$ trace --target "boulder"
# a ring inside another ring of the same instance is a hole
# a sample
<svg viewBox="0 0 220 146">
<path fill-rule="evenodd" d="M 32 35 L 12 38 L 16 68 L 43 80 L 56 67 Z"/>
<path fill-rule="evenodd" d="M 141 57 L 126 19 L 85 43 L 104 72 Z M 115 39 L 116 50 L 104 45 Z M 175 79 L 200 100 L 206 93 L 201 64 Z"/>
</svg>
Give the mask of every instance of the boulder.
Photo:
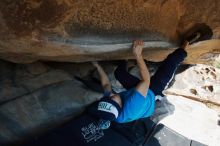
<svg viewBox="0 0 220 146">
<path fill-rule="evenodd" d="M 130 50 L 131 42 L 135 39 L 143 39 L 145 42 L 145 48 L 144 55 L 147 60 L 154 61 L 160 61 L 163 59 L 179 45 L 180 39 L 184 33 L 196 23 L 204 23 L 211 27 L 214 33 L 213 40 L 207 41 L 193 45 L 188 60 L 185 62 L 192 63 L 207 63 L 207 58 L 218 57 L 220 50 L 219 48 L 220 44 L 219 35 L 220 37 L 220 10 L 218 7 L 220 4 L 220 0 L 208 0 L 204 1 L 196 0 L 120 0 L 79 0 L 81 1 L 73 0 L 0 0 L 0 58 L 14 62 L 21 63 L 26 63 L 38 60 L 44 60 L 68 62 L 82 62 L 96 60 L 110 60 L 134 58 Z"/>
<path fill-rule="evenodd" d="M 83 111 L 86 105 L 87 105 L 94 101 L 99 99 L 102 95 L 87 89 L 82 83 L 74 79 L 72 75 L 67 72 L 63 70 L 58 69 L 54 69 L 46 65 L 39 62 L 30 64 L 22 65 L 15 64 L 3 61 L 0 61 L 0 108 L 0 145 L 3 145 L 7 143 L 19 141 L 35 134 L 40 133 L 63 123 L 74 117 Z"/>
</svg>

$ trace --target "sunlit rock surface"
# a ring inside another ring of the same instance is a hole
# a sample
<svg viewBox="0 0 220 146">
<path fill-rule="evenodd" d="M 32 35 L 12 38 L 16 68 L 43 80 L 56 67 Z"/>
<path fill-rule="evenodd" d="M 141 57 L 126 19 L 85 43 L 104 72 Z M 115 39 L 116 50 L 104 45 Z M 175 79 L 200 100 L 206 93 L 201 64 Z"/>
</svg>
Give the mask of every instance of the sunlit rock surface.
<svg viewBox="0 0 220 146">
<path fill-rule="evenodd" d="M 104 0 L 46 0 L 0 0 L 0 58 L 14 62 L 28 63 L 38 60 L 47 60 L 71 62 L 81 62 L 95 60 L 109 60 L 134 58 L 130 50 L 131 42 L 135 39 L 143 39 L 145 42 L 145 59 L 153 61 L 159 61 L 163 59 L 178 46 L 181 36 L 196 23 L 204 23 L 211 27 L 214 33 L 213 39 L 218 39 L 194 45 L 187 62 L 192 63 L 208 63 L 204 58 L 211 58 L 219 54 L 220 41 L 218 40 L 220 35 L 220 0 L 208 0 L 204 1 L 196 0 Z"/>
</svg>

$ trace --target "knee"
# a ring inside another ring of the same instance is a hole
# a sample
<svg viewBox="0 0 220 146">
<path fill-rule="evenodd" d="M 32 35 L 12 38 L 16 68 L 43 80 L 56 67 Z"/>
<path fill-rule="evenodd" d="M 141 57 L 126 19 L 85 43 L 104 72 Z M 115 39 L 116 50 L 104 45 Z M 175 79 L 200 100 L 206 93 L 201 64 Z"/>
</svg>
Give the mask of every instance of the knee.
<svg viewBox="0 0 220 146">
<path fill-rule="evenodd" d="M 121 77 L 124 73 L 124 70 L 120 67 L 119 66 L 115 69 L 114 74 L 114 75 L 116 79 L 120 78 L 120 75 Z"/>
</svg>

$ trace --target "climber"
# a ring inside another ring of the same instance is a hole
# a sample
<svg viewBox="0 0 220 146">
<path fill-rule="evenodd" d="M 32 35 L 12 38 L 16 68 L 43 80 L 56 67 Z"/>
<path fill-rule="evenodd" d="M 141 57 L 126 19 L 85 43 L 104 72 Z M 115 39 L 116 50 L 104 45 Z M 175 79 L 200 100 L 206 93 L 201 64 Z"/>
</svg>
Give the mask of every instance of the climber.
<svg viewBox="0 0 220 146">
<path fill-rule="evenodd" d="M 109 139 L 116 145 L 129 145 L 130 141 L 121 136 L 118 131 L 111 127 L 110 127 L 112 120 L 117 125 L 123 129 L 122 123 L 126 123 L 153 115 L 156 100 L 163 96 L 163 91 L 169 83 L 172 78 L 175 71 L 178 66 L 184 59 L 187 55 L 187 52 L 190 44 L 203 40 L 208 39 L 212 36 L 212 31 L 208 31 L 210 32 L 208 36 L 204 37 L 203 33 L 194 33 L 185 39 L 184 40 L 180 48 L 177 49 L 166 58 L 153 76 L 150 78 L 149 72 L 142 56 L 142 50 L 144 45 L 144 41 L 135 41 L 133 45 L 133 53 L 136 59 L 140 71 L 141 79 L 138 78 L 128 73 L 126 69 L 126 61 L 121 61 L 115 71 L 115 77 L 127 90 L 120 93 L 115 93 L 112 89 L 108 77 L 101 66 L 97 62 L 93 62 L 93 64 L 97 69 L 101 79 L 101 83 L 104 90 L 104 94 L 102 98 L 88 106 L 86 110 L 78 117 L 70 121 L 65 125 L 56 129 L 51 130 L 50 132 L 42 136 L 33 138 L 26 142 L 27 146 L 50 145 L 56 146 L 65 145 L 74 145 L 87 146 L 94 145 L 99 146 L 111 144 L 113 143 L 109 143 Z M 79 79 L 85 83 L 86 80 Z M 91 86 L 93 84 L 87 84 L 87 86 Z M 134 132 L 136 136 L 138 133 Z"/>
<path fill-rule="evenodd" d="M 185 41 L 182 47 L 176 50 L 165 59 L 163 63 L 154 76 L 150 80 L 150 75 L 146 65 L 142 56 L 142 51 L 144 43 L 143 41 L 135 41 L 133 45 L 133 53 L 136 59 L 140 72 L 141 80 L 134 76 L 130 74 L 126 71 L 126 61 L 122 61 L 116 69 L 115 72 L 115 77 L 127 90 L 118 94 L 112 92 L 111 86 L 108 78 L 106 74 L 102 68 L 97 62 L 93 62 L 93 64 L 97 69 L 100 76 L 102 85 L 104 89 L 104 96 L 99 102 L 97 106 L 97 110 L 93 110 L 91 113 L 98 117 L 102 118 L 102 119 L 111 121 L 115 121 L 119 123 L 125 123 L 133 121 L 142 118 L 148 117 L 152 115 L 154 111 L 155 103 L 155 95 L 159 96 L 163 96 L 162 92 L 167 85 L 171 79 L 177 67 L 184 59 L 187 55 L 186 50 L 188 47 L 189 42 Z"/>
<path fill-rule="evenodd" d="M 123 102 L 123 109 L 121 113 L 117 118 L 116 121 L 120 123 L 129 122 L 141 118 L 149 117 L 153 114 L 156 100 L 160 99 L 164 96 L 163 91 L 169 83 L 173 76 L 176 69 L 179 65 L 184 59 L 187 55 L 187 51 L 189 43 L 188 40 L 184 42 L 181 48 L 177 49 L 166 58 L 156 72 L 150 79 L 150 76 L 147 67 L 141 54 L 143 46 L 143 41 L 136 41 L 134 45 L 133 51 L 140 71 L 141 80 L 134 76 L 128 73 L 126 69 L 126 63 L 125 61 L 120 64 L 115 71 L 115 78 L 128 90 L 119 94 Z"/>
<path fill-rule="evenodd" d="M 176 69 L 185 58 L 187 55 L 188 46 L 193 43 L 211 38 L 212 34 L 211 30 L 208 26 L 204 26 L 201 30 L 196 31 L 184 39 L 180 48 L 176 49 L 173 53 L 169 54 L 167 58 L 163 61 L 161 65 L 153 76 L 150 78 L 149 72 L 142 56 L 142 50 L 144 45 L 144 41 L 134 41 L 133 48 L 133 53 L 135 57 L 140 71 L 141 79 L 138 78 L 128 73 L 126 69 L 126 61 L 122 61 L 118 66 L 115 71 L 115 78 L 122 84 L 126 91 L 117 94 L 112 92 L 111 86 L 108 78 L 101 66 L 97 63 L 92 63 L 97 69 L 101 78 L 101 82 L 104 89 L 104 97 L 98 102 L 96 106 L 91 112 L 95 116 L 108 121 L 115 121 L 119 123 L 125 123 L 133 121 L 142 118 L 148 117 L 152 115 L 154 111 L 155 105 L 155 101 L 163 97 L 163 90 L 166 88 L 173 77 Z"/>
</svg>

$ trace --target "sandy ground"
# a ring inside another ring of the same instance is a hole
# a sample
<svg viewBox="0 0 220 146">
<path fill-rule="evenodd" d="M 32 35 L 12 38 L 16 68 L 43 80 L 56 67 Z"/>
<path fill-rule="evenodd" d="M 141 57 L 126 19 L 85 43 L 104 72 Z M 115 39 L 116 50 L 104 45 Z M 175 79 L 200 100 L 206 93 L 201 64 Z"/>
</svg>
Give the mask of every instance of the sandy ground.
<svg viewBox="0 0 220 146">
<path fill-rule="evenodd" d="M 211 66 L 199 64 L 189 68 L 183 72 L 179 74 L 176 75 L 174 81 L 173 85 L 168 89 L 166 90 L 169 92 L 178 93 L 179 95 L 190 96 L 195 98 L 199 100 L 204 100 L 213 102 L 215 104 L 220 105 L 220 69 Z"/>
<path fill-rule="evenodd" d="M 217 112 L 213 110 L 208 108 L 203 104 L 199 102 L 184 98 L 180 96 L 173 96 L 171 95 L 166 98 L 175 106 L 175 109 L 174 114 L 167 117 L 160 122 L 170 128 L 186 137 L 204 144 L 206 144 L 210 146 L 219 146 L 220 142 L 220 126 L 216 124 L 220 118 Z"/>
<path fill-rule="evenodd" d="M 172 103 L 175 107 L 174 114 L 167 117 L 161 121 L 161 122 L 175 131 L 189 138 L 211 146 L 219 146 L 220 142 L 220 126 L 217 124 L 220 119 L 220 105 L 219 107 L 220 99 L 220 69 L 212 67 L 207 65 L 197 64 L 197 65 L 190 67 L 184 71 L 180 73 L 175 76 L 173 84 L 166 91 L 175 93 L 184 96 L 167 95 L 168 101 Z M 213 103 L 204 104 L 195 100 L 205 101 L 210 101 Z M 184 97 L 192 97 L 194 100 L 189 99 Z"/>
</svg>

